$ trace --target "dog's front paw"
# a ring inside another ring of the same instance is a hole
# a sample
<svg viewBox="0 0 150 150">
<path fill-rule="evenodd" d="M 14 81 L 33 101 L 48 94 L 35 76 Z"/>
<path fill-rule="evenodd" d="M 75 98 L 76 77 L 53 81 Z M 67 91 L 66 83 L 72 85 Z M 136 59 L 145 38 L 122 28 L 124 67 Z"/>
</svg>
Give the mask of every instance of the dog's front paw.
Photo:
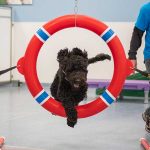
<svg viewBox="0 0 150 150">
<path fill-rule="evenodd" d="M 76 109 L 72 108 L 68 108 L 70 109 L 64 109 L 66 110 L 67 120 L 67 125 L 71 127 L 74 127 L 77 122 L 77 113 Z"/>
<path fill-rule="evenodd" d="M 96 58 L 98 61 L 102 61 L 106 59 L 111 60 L 111 56 L 107 54 L 102 53 L 97 55 L 96 54 Z"/>
<path fill-rule="evenodd" d="M 74 127 L 77 122 L 77 120 L 69 120 L 67 117 L 67 125 L 70 127 L 74 128 Z"/>
</svg>

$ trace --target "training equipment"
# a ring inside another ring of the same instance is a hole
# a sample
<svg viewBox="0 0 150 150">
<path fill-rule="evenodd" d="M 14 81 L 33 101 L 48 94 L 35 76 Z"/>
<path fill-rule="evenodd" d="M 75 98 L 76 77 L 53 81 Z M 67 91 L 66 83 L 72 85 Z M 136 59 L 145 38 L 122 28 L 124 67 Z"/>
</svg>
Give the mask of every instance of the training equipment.
<svg viewBox="0 0 150 150">
<path fill-rule="evenodd" d="M 119 39 L 112 29 L 111 30 L 108 26 L 101 22 L 88 16 L 77 15 L 75 19 L 75 15 L 67 15 L 55 19 L 47 23 L 35 33 L 30 42 L 27 48 L 25 55 L 19 60 L 17 65 L 18 71 L 24 75 L 28 88 L 35 99 L 39 104 L 47 110 L 57 115 L 65 117 L 65 113 L 64 109 L 60 103 L 52 98 L 48 94 L 41 85 L 37 76 L 36 65 L 38 54 L 42 46 L 50 36 L 59 31 L 66 28 L 74 27 L 78 27 L 86 29 L 91 31 L 95 33 L 101 37 L 107 44 L 111 51 L 114 59 L 114 72 L 113 77 L 110 84 L 103 94 L 98 98 L 90 103 L 83 105 L 77 107 L 78 114 L 78 118 L 83 118 L 88 117 L 94 115 L 98 113 L 106 108 L 115 101 L 121 90 L 123 86 L 124 82 L 126 78 L 133 70 L 129 68 L 133 68 L 131 61 L 126 58 L 124 50 L 122 45 Z"/>
<path fill-rule="evenodd" d="M 2 147 L 5 141 L 5 138 L 4 137 L 0 137 L 0 149 Z"/>
<path fill-rule="evenodd" d="M 122 89 L 137 90 L 144 90 L 144 103 L 148 103 L 149 95 L 150 88 L 150 84 L 148 80 L 125 80 L 124 84 Z M 111 81 L 112 80 L 106 79 L 88 79 L 88 85 L 89 87 L 102 88 L 108 87 Z"/>
<path fill-rule="evenodd" d="M 2 70 L 0 71 L 0 75 L 4 74 L 16 68 L 18 66 L 14 66 L 9 68 L 8 68 L 4 70 Z"/>
<path fill-rule="evenodd" d="M 140 141 L 141 145 L 143 146 L 145 150 L 150 150 L 150 146 L 148 142 L 145 138 L 141 138 Z"/>
</svg>

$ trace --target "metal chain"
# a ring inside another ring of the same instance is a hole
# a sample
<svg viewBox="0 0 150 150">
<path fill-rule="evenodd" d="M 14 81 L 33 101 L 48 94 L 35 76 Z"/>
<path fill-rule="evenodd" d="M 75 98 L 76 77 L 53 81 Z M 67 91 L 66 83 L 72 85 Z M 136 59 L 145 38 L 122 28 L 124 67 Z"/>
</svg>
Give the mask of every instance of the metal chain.
<svg viewBox="0 0 150 150">
<path fill-rule="evenodd" d="M 77 27 L 77 19 L 78 7 L 78 0 L 75 0 L 74 12 L 75 16 L 75 27 Z"/>
</svg>

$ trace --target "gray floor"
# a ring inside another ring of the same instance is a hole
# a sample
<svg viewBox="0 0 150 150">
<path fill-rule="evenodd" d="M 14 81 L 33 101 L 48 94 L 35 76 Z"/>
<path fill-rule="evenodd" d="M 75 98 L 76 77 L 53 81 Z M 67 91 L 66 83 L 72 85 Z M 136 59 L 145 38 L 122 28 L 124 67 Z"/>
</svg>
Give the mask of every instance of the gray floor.
<svg viewBox="0 0 150 150">
<path fill-rule="evenodd" d="M 49 150 L 98 150 L 102 149 L 109 150 L 144 150 L 140 145 L 139 140 L 141 137 L 145 137 L 145 132 L 144 128 L 145 124 L 141 118 L 141 114 L 147 106 L 146 104 L 143 104 L 143 100 L 120 100 L 112 105 L 101 113 L 91 117 L 84 119 L 80 119 L 74 129 L 70 128 L 66 125 L 66 120 L 60 117 L 52 115 L 35 102 L 29 92 L 25 85 L 24 85 L 19 88 L 13 85 L 6 85 L 4 86 L 0 86 L 0 134 L 6 137 L 6 145 L 16 146 L 31 147 L 36 149 Z M 89 89 L 88 95 L 88 99 L 91 99 L 95 97 L 95 89 Z M 48 91 L 48 86 L 43 87 Z"/>
</svg>

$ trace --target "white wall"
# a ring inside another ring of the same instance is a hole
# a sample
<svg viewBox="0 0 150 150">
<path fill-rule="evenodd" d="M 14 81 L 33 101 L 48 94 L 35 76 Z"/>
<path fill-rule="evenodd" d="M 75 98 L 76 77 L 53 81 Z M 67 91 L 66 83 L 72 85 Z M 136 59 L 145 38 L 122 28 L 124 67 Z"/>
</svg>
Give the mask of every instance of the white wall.
<svg viewBox="0 0 150 150">
<path fill-rule="evenodd" d="M 42 48 L 39 55 L 37 66 L 38 74 L 40 81 L 40 82 L 44 82 L 48 83 L 52 81 L 56 72 L 58 68 L 58 64 L 56 60 L 57 52 L 61 49 L 65 48 L 66 47 L 70 48 L 77 47 L 87 50 L 90 57 L 94 56 L 99 53 L 107 53 L 111 55 L 111 53 L 105 42 L 103 42 L 101 38 L 95 34 L 90 31 L 89 31 L 82 29 L 77 28 L 75 29 L 66 29 L 59 32 L 55 34 L 50 38 L 46 42 Z M 13 28 L 13 62 L 14 66 L 17 63 L 18 59 L 24 55 L 28 43 L 33 35 L 44 23 L 39 22 L 41 23 L 22 22 L 15 22 Z M 112 28 L 118 36 L 120 39 L 124 47 L 125 48 L 126 54 L 128 53 L 129 45 L 134 24 L 133 22 L 106 22 L 106 24 Z M 111 62 L 108 61 L 100 62 L 96 64 L 91 65 L 88 69 L 89 69 L 88 78 L 92 78 L 97 79 L 95 78 L 104 79 L 109 79 L 112 77 L 113 71 L 113 58 Z M 139 49 L 138 56 L 138 68 L 144 70 L 145 70 L 143 62 L 143 44 L 140 51 Z M 23 76 L 18 73 L 17 71 L 13 71 L 14 79 L 14 80 L 18 80 L 24 81 L 24 80 Z"/>
</svg>

